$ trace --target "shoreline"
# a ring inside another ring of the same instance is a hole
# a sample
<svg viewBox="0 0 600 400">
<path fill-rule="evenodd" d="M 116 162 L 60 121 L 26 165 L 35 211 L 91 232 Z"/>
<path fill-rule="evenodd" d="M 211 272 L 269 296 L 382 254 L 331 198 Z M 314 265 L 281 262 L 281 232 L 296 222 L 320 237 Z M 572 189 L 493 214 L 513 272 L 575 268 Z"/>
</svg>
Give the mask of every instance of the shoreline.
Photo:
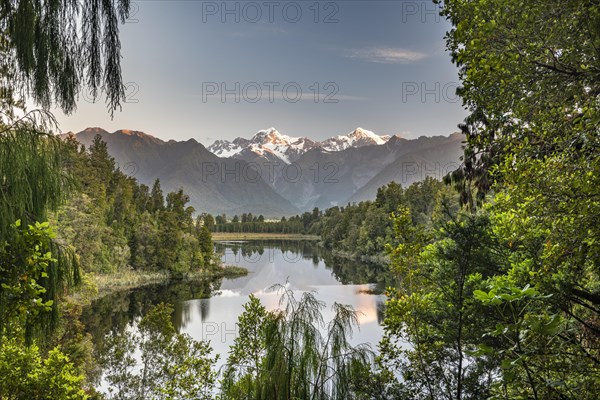
<svg viewBox="0 0 600 400">
<path fill-rule="evenodd" d="M 317 241 L 321 238 L 317 235 L 295 234 L 269 233 L 255 233 L 225 232 L 212 232 L 212 241 L 233 240 L 265 240 L 270 239 L 293 240 L 304 240 Z"/>
<path fill-rule="evenodd" d="M 339 250 L 330 250 L 333 255 L 347 260 L 359 261 L 364 262 L 376 264 L 384 266 L 389 264 L 391 261 L 389 255 L 384 253 L 377 255 L 365 255 L 349 253 L 345 251 Z"/>
<path fill-rule="evenodd" d="M 118 291 L 135 289 L 150 285 L 181 281 L 197 281 L 207 279 L 229 278 L 233 279 L 246 275 L 250 272 L 245 268 L 233 265 L 223 265 L 221 269 L 199 270 L 185 273 L 179 276 L 165 271 L 137 271 L 133 270 L 121 271 L 109 274 L 87 273 L 83 275 L 81 284 L 72 292 L 65 297 L 67 302 L 85 306 L 98 299 Z M 234 233 L 218 232 L 213 234 L 213 242 L 232 240 L 302 240 L 317 241 L 321 238 L 316 235 L 268 233 Z M 357 255 L 342 251 L 333 250 L 332 255 L 348 260 L 357 260 L 384 265 L 390 262 L 388 255 L 373 256 Z"/>
<path fill-rule="evenodd" d="M 249 271 L 243 267 L 228 265 L 221 267 L 222 271 L 208 270 L 202 270 L 184 273 L 180 276 L 176 276 L 166 271 L 136 271 L 132 270 L 110 274 L 102 274 L 88 273 L 83 275 L 81 284 L 76 290 L 66 296 L 67 302 L 71 302 L 83 306 L 90 305 L 93 301 L 118 291 L 135 289 L 150 285 L 159 284 L 163 284 L 176 281 L 197 281 L 205 279 L 234 278 L 248 275 Z"/>
</svg>

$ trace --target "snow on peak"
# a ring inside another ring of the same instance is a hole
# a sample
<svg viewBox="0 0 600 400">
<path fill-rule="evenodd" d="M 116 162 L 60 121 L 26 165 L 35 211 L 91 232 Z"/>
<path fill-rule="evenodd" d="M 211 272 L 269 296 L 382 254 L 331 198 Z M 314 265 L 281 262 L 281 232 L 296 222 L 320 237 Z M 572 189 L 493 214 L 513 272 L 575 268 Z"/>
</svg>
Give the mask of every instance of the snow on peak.
<svg viewBox="0 0 600 400">
<path fill-rule="evenodd" d="M 362 128 L 359 127 L 347 136 L 354 138 L 357 140 L 366 139 L 374 141 L 377 144 L 384 144 L 385 140 L 381 137 L 375 134 L 374 132 L 366 130 Z"/>
<path fill-rule="evenodd" d="M 229 157 L 233 156 L 241 151 L 244 148 L 235 142 L 237 141 L 232 142 L 225 140 L 217 140 L 207 148 L 208 150 L 219 157 Z"/>
<path fill-rule="evenodd" d="M 359 127 L 347 135 L 339 135 L 326 140 L 321 143 L 323 149 L 329 151 L 339 151 L 344 150 L 350 147 L 361 147 L 369 145 L 380 145 L 384 144 L 389 140 L 389 136 L 378 136 L 373 132 Z"/>
<path fill-rule="evenodd" d="M 262 156 L 269 152 L 286 163 L 294 162 L 300 154 L 293 150 L 294 143 L 298 141 L 299 138 L 295 138 L 283 135 L 273 127 L 268 129 L 258 131 L 250 141 L 250 145 L 249 149 L 256 154 Z"/>
<path fill-rule="evenodd" d="M 279 132 L 273 127 L 265 130 L 261 130 L 257 132 L 251 140 L 252 143 L 266 145 L 264 144 L 281 145 L 289 145 L 299 139 L 297 138 L 293 138 L 286 135 L 283 135 Z"/>
<path fill-rule="evenodd" d="M 287 163 L 295 162 L 301 155 L 310 150 L 316 148 L 320 148 L 326 151 L 341 151 L 351 147 L 361 147 L 369 145 L 380 145 L 386 143 L 390 138 L 390 136 L 379 136 L 368 130 L 359 127 L 346 135 L 341 135 L 333 137 L 321 142 L 315 141 L 306 137 L 292 137 L 282 134 L 273 127 L 257 131 L 251 139 L 237 138 L 231 142 L 227 140 L 217 140 L 207 149 L 219 157 L 230 157 L 238 155 L 246 149 L 260 156 L 272 155 Z"/>
</svg>

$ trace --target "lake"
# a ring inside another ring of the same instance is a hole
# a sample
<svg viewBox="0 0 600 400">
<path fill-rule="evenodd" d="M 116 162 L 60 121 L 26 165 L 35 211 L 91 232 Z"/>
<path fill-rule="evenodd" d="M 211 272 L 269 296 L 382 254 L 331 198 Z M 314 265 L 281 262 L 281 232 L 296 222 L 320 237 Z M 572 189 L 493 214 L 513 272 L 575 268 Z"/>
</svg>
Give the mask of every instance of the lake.
<svg viewBox="0 0 600 400">
<path fill-rule="evenodd" d="M 97 300 L 83 311 L 82 320 L 98 348 L 107 334 L 135 328 L 137 322 L 152 305 L 161 302 L 171 303 L 174 307 L 173 323 L 179 332 L 188 334 L 196 340 L 209 340 L 215 354 L 221 354 L 218 368 L 226 362 L 229 347 L 237 334 L 236 322 L 250 294 L 254 294 L 268 310 L 278 309 L 279 294 L 270 288 L 276 284 L 284 284 L 299 297 L 304 291 L 315 291 L 318 299 L 327 303 L 323 313 L 326 324 L 333 315 L 331 308 L 334 302 L 352 305 L 359 313 L 360 329 L 355 331 L 352 340 L 353 344 L 370 343 L 374 351 L 382 335 L 383 309 L 386 297 L 380 293 L 385 284 L 380 277 L 385 275 L 386 266 L 339 259 L 310 241 L 217 241 L 215 247 L 225 265 L 236 265 L 248 269 L 249 275 L 233 279 L 221 279 L 210 281 L 191 281 L 149 286 L 115 293 Z"/>
</svg>

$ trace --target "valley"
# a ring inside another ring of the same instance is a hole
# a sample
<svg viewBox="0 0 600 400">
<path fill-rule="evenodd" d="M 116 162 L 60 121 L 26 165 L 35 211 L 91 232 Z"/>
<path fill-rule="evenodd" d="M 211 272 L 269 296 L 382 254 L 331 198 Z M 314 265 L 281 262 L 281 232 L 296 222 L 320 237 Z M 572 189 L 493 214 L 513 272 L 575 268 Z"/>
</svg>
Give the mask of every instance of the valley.
<svg viewBox="0 0 600 400">
<path fill-rule="evenodd" d="M 272 128 L 258 132 L 250 139 L 238 138 L 232 141 L 219 140 L 207 147 L 193 139 L 184 142 L 164 141 L 143 132 L 122 130 L 110 133 L 100 128 L 88 128 L 73 135 L 83 145 L 90 146 L 97 134 L 107 143 L 108 150 L 122 171 L 149 187 L 158 178 L 166 190 L 173 191 L 182 188 L 190 195 L 190 203 L 196 210 L 216 215 L 223 214 L 231 215 L 245 212 L 279 218 L 311 210 L 315 207 L 323 209 L 376 198 L 377 188 L 394 181 L 405 187 L 428 176 L 439 179 L 460 166 L 462 138 L 460 134 L 406 139 L 396 136 L 378 136 L 372 132 L 359 128 L 347 135 L 339 135 L 320 142 L 305 138 L 291 138 Z M 73 133 L 66 133 L 61 136 L 66 137 Z"/>
</svg>

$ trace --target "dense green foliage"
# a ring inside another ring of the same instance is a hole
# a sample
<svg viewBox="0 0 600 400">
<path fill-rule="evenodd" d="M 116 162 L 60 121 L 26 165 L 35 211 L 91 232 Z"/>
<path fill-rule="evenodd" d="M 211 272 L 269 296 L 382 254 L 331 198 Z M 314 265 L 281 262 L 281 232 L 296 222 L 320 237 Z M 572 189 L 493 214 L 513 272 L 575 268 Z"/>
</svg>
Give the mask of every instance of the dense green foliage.
<svg viewBox="0 0 600 400">
<path fill-rule="evenodd" d="M 10 292 L 15 289 L 16 282 L 20 282 L 28 277 L 35 280 L 36 294 L 40 294 L 45 304 L 50 304 L 51 318 L 39 318 L 34 322 L 39 323 L 38 328 L 48 329 L 56 322 L 57 310 L 56 299 L 68 284 L 79 282 L 79 268 L 72 249 L 68 246 L 61 246 L 53 239 L 50 231 L 44 231 L 48 226 L 37 225 L 41 221 L 46 221 L 49 211 L 55 210 L 64 199 L 68 188 L 68 179 L 62 164 L 62 145 L 60 140 L 42 132 L 37 127 L 26 121 L 22 121 L 9 128 L 0 122 L 0 236 L 0 257 L 2 257 L 2 279 L 6 286 L 0 286 L 0 313 L 4 315 L 6 298 L 14 296 Z M 24 324 L 30 340 L 33 319 L 20 320 Z M 43 262 L 43 268 L 36 269 L 37 263 L 42 255 L 47 258 Z M 15 226 L 15 221 L 20 221 L 21 227 Z M 53 257 L 46 256 L 46 252 L 52 252 Z M 5 321 L 0 322 L 0 326 L 6 326 Z"/>
<path fill-rule="evenodd" d="M 106 348 L 102 360 L 107 380 L 110 384 L 108 399 L 210 399 L 216 382 L 216 374 L 213 367 L 217 359 L 210 356 L 211 348 L 207 342 L 196 342 L 190 336 L 177 333 L 171 321 L 172 307 L 159 304 L 148 312 L 138 325 L 139 333 L 128 331 L 109 337 L 105 344 Z M 137 348 L 140 352 L 140 368 L 136 368 L 136 359 L 133 354 Z"/>
<path fill-rule="evenodd" d="M 203 218 L 193 219 L 194 208 L 186 205 L 190 198 L 181 190 L 167 194 L 165 200 L 158 179 L 151 190 L 123 173 L 109 154 L 105 143 L 97 136 L 89 149 L 81 148 L 74 139 L 67 139 L 66 162 L 75 182 L 78 191 L 55 216 L 55 222 L 61 239 L 75 247 L 83 268 L 86 272 L 109 273 L 131 269 L 140 270 L 166 270 L 175 275 L 204 268 L 215 268 L 211 235 L 203 223 Z"/>
<path fill-rule="evenodd" d="M 392 182 L 378 189 L 375 201 L 366 201 L 355 204 L 349 204 L 345 207 L 332 207 L 322 212 L 318 209 L 288 218 L 283 217 L 280 221 L 266 221 L 261 216 L 257 217 L 250 214 L 242 214 L 241 219 L 236 215 L 229 221 L 225 215 L 215 217 L 216 224 L 214 228 L 216 232 L 297 233 L 319 235 L 323 246 L 347 256 L 378 256 L 384 254 L 386 244 L 394 241 L 393 223 L 389 215 L 403 205 L 410 208 L 415 225 L 419 225 L 423 229 L 429 229 L 435 211 L 440 212 L 441 207 L 458 208 L 458 202 L 454 193 L 441 182 L 428 176 L 424 181 L 415 183 L 407 188 L 402 188 L 399 184 Z"/>
<path fill-rule="evenodd" d="M 598 102 L 600 74 L 598 51 L 600 36 L 600 12 L 597 2 L 590 0 L 554 0 L 543 2 L 530 2 L 523 0 L 488 0 L 475 3 L 461 0 L 444 2 L 442 12 L 454 26 L 447 36 L 447 47 L 458 67 L 463 87 L 458 90 L 465 106 L 473 113 L 462 127 L 467 139 L 464 166 L 455 174 L 455 178 L 467 177 L 461 186 L 466 190 L 464 200 L 468 203 L 473 200 L 466 182 L 470 182 L 479 192 L 479 200 L 494 185 L 505 178 L 507 185 L 514 179 L 520 179 L 530 167 L 529 163 L 551 163 L 544 166 L 547 172 L 566 174 L 577 165 L 586 163 L 593 171 L 593 164 L 587 163 L 598 159 Z M 533 180 L 530 187 L 543 191 L 549 190 Z M 510 166 L 503 164 L 515 160 Z"/>
<path fill-rule="evenodd" d="M 313 293 L 307 292 L 298 300 L 291 291 L 282 286 L 276 286 L 282 294 L 280 301 L 283 310 L 268 313 L 258 299 L 252 296 L 238 319 L 239 333 L 231 349 L 222 384 L 223 399 L 348 399 L 357 396 L 352 384 L 358 380 L 361 372 L 370 365 L 372 353 L 367 345 L 352 346 L 349 341 L 353 328 L 358 326 L 357 314 L 351 307 L 337 303 L 333 304 L 334 318 L 325 326 L 321 312 L 325 305 L 316 299 Z"/>
<path fill-rule="evenodd" d="M 37 130 L 29 124 L 21 124 L 15 129 L 7 129 L 0 134 L 0 170 L 2 174 L 0 183 L 0 240 L 8 240 L 14 232 L 9 228 L 18 218 L 25 224 L 46 221 L 48 209 L 56 209 L 64 198 L 67 181 L 67 177 L 62 168 L 61 161 L 60 141 Z M 0 123 L 0 130 L 5 129 Z"/>
<path fill-rule="evenodd" d="M 119 171 L 106 149 L 106 145 L 99 140 L 87 151 L 72 141 L 63 142 L 57 138 L 39 132 L 27 123 L 19 123 L 0 135 L 2 174 L 0 219 L 7 222 L 0 231 L 0 342 L 5 343 L 2 352 L 24 355 L 1 367 L 31 370 L 29 375 L 4 383 L 0 390 L 9 398 L 81 398 L 81 388 L 90 384 L 81 374 L 90 370 L 90 342 L 76 319 L 79 311 L 62 307 L 62 318 L 59 320 L 60 301 L 69 288 L 80 280 L 80 264 L 84 272 L 116 273 L 133 269 L 165 270 L 174 275 L 196 270 L 211 270 L 218 267 L 214 262 L 211 236 L 202 219 L 194 221 L 192 217 L 193 209 L 185 206 L 189 198 L 181 191 L 168 194 L 165 202 L 157 181 L 153 193 Z M 46 371 L 53 371 L 56 381 L 38 392 L 31 390 L 50 378 L 45 375 Z M 47 222 L 38 223 L 49 216 L 58 234 L 54 234 Z M 71 356 L 76 364 L 71 364 L 61 348 Z M 48 352 L 55 344 L 60 346 Z"/>
<path fill-rule="evenodd" d="M 79 282 L 79 267 L 72 248 L 60 245 L 56 240 L 46 220 L 49 211 L 56 209 L 64 198 L 68 181 L 62 166 L 61 144 L 58 139 L 46 134 L 29 121 L 20 121 L 11 125 L 4 125 L 4 113 L 0 122 L 0 374 L 0 397 L 8 399 L 82 399 L 87 397 L 82 389 L 84 378 L 59 348 L 49 349 L 49 335 L 53 333 L 58 324 L 59 309 L 58 301 L 69 285 Z"/>
<path fill-rule="evenodd" d="M 428 176 L 424 181 L 415 183 L 405 189 L 393 182 L 378 189 L 376 200 L 372 202 L 368 201 L 342 208 L 334 207 L 325 211 L 322 219 L 316 223 L 314 229 L 320 234 L 325 247 L 331 249 L 352 255 L 374 256 L 384 254 L 387 244 L 394 240 L 394 233 L 393 222 L 390 218 L 391 214 L 403 206 L 409 207 L 413 218 L 414 225 L 423 230 L 428 230 L 431 225 L 432 217 L 440 207 L 456 207 L 455 195 L 440 182 Z"/>
<path fill-rule="evenodd" d="M 93 2 L 41 1 L 3 1 L 0 5 L 0 308 L 0 397 L 8 399 L 82 399 L 87 397 L 82 390 L 83 378 L 58 347 L 48 351 L 32 343 L 39 340 L 43 344 L 54 340 L 48 335 L 55 333 L 58 313 L 58 301 L 69 285 L 79 282 L 79 267 L 72 247 L 55 240 L 46 220 L 49 211 L 54 211 L 65 197 L 68 179 L 63 163 L 62 141 L 48 133 L 56 121 L 47 111 L 54 103 L 68 114 L 75 109 L 75 102 L 83 87 L 90 87 L 92 97 L 96 96 L 100 87 L 104 87 L 111 112 L 115 110 L 124 96 L 120 67 L 120 44 L 118 36 L 118 21 L 126 19 L 130 8 L 130 1 Z M 45 109 L 26 112 L 24 100 L 29 97 Z"/>
<path fill-rule="evenodd" d="M 71 362 L 58 348 L 52 349 L 44 360 L 40 355 L 40 351 L 36 345 L 26 346 L 14 339 L 7 339 L 0 342 L 0 398 L 9 400 L 26 399 L 53 400 L 57 399 L 74 400 L 87 399 L 88 397 L 81 387 L 84 377 L 78 373 Z"/>
<path fill-rule="evenodd" d="M 62 342 L 75 354 L 86 346 L 77 323 L 58 323 L 58 301 L 66 292 L 68 287 L 79 280 L 78 256 L 71 244 L 77 244 L 79 256 L 86 254 L 85 239 L 68 243 L 62 236 L 56 241 L 46 221 L 49 211 L 55 211 L 65 198 L 68 187 L 69 162 L 81 162 L 70 155 L 60 139 L 50 134 L 56 122 L 47 110 L 55 104 L 68 114 L 75 109 L 76 101 L 82 90 L 90 88 L 90 98 L 98 96 L 100 87 L 105 91 L 110 113 L 118 108 L 124 94 L 120 65 L 120 47 L 118 24 L 128 18 L 130 1 L 96 1 L 84 2 L 35 0 L 31 1 L 3 1 L 0 5 L 0 321 L 0 397 L 8 399 L 82 399 L 88 396 L 83 392 L 84 378 L 81 373 L 57 347 L 48 352 L 48 343 Z M 26 112 L 25 101 L 28 97 L 44 109 Z M 79 220 L 72 224 L 79 225 L 94 221 Z"/>
<path fill-rule="evenodd" d="M 6 242 L 0 248 L 0 335 L 17 337 L 23 328 L 28 329 L 35 325 L 35 320 L 42 317 L 53 308 L 54 298 L 48 299 L 47 290 L 43 284 L 49 277 L 48 271 L 51 264 L 55 262 L 49 249 L 49 244 L 53 234 L 47 223 L 31 225 L 26 229 L 21 229 L 21 224 L 19 220 L 12 226 L 16 233 L 10 243 Z"/>
<path fill-rule="evenodd" d="M 451 213 L 438 225 L 435 236 L 423 238 L 411 233 L 407 212 L 396 215 L 397 244 L 392 247 L 393 268 L 403 277 L 403 285 L 391 295 L 386 317 L 386 339 L 382 342 L 383 364 L 400 372 L 405 380 L 399 385 L 406 398 L 596 399 L 600 382 L 600 250 L 598 243 L 600 221 L 599 144 L 599 88 L 600 7 L 592 1 L 548 1 L 492 0 L 480 1 L 444 0 L 442 10 L 454 26 L 447 36 L 447 44 L 458 67 L 463 85 L 458 91 L 472 114 L 461 127 L 467 138 L 463 167 L 448 178 L 461 191 L 461 201 L 470 212 Z M 413 346 L 401 348 L 404 341 Z"/>
<path fill-rule="evenodd" d="M 541 292 L 548 287 L 538 282 L 561 282 L 554 276 L 538 277 L 529 247 L 516 244 L 515 237 L 506 234 L 514 228 L 515 220 L 492 207 L 474 214 L 462 212 L 452 215 L 438 223 L 434 235 L 429 237 L 414 228 L 407 208 L 395 214 L 397 245 L 390 247 L 393 271 L 403 280 L 399 288 L 390 291 L 385 323 L 386 335 L 381 344 L 381 364 L 390 371 L 395 371 L 404 377 L 403 384 L 394 384 L 405 398 L 449 398 L 453 399 L 506 398 L 593 398 L 600 381 L 595 333 L 589 329 L 594 322 L 572 316 L 575 309 L 563 310 L 564 291 L 560 290 Z M 546 242 L 540 242 L 538 249 L 546 247 Z"/>
<path fill-rule="evenodd" d="M 403 209 L 395 217 L 396 232 L 398 244 L 391 249 L 392 264 L 394 271 L 402 277 L 402 284 L 390 297 L 385 321 L 386 337 L 381 343 L 385 364 L 400 373 L 406 378 L 403 387 L 406 398 L 426 398 L 477 399 L 490 397 L 489 389 L 497 364 L 499 354 L 477 354 L 478 346 L 494 347 L 495 342 L 486 336 L 488 326 L 485 322 L 490 313 L 475 300 L 473 292 L 485 287 L 483 282 L 489 277 L 500 272 L 503 256 L 491 232 L 489 219 L 484 215 L 459 214 L 450 216 L 449 220 L 441 224 L 436 233 L 430 238 L 425 237 L 413 227 L 408 210 Z M 413 347 L 402 348 L 398 339 L 407 340 Z"/>
<path fill-rule="evenodd" d="M 157 180 L 150 190 L 121 172 L 99 138 L 86 150 L 70 139 L 64 144 L 30 120 L 14 123 L 14 106 L 29 88 L 35 101 L 47 109 L 54 100 L 66 113 L 73 111 L 77 92 L 85 84 L 95 93 L 100 86 L 106 87 L 109 107 L 114 110 L 122 98 L 117 21 L 127 17 L 130 2 L 8 1 L 0 3 L 0 322 L 0 397 L 20 399 L 86 398 L 81 368 L 84 342 L 76 333 L 49 338 L 51 342 L 63 342 L 75 357 L 73 362 L 58 348 L 49 348 L 41 338 L 55 324 L 58 300 L 78 278 L 77 260 L 86 272 L 116 273 L 128 270 L 166 270 L 173 274 L 214 267 L 210 231 L 300 233 L 320 234 L 323 246 L 350 255 L 379 256 L 386 247 L 399 285 L 390 288 L 378 373 L 368 372 L 370 351 L 348 345 L 348 336 L 357 319 L 354 311 L 335 304 L 335 317 L 322 334 L 322 304 L 309 292 L 297 300 L 285 290 L 281 312 L 269 312 L 253 297 L 240 317 L 240 335 L 234 343 L 222 382 L 224 398 L 523 399 L 596 399 L 600 384 L 600 128 L 600 6 L 593 0 L 551 0 L 540 2 L 521 0 L 448 0 L 442 2 L 442 13 L 453 24 L 445 39 L 463 81 L 459 93 L 471 114 L 461 127 L 467 142 L 462 167 L 447 178 L 458 190 L 465 209 L 459 210 L 457 196 L 432 178 L 404 189 L 393 182 L 379 190 L 375 201 L 312 211 L 273 223 L 247 213 L 228 221 L 225 216 L 202 215 L 194 221 L 188 197 L 180 190 L 164 196 Z M 114 398 L 211 398 L 217 381 L 209 346 L 174 331 L 168 306 L 158 306 L 141 319 L 138 330 L 107 337 L 104 362 Z M 50 213 L 58 234 L 55 239 L 45 220 Z M 134 350 L 140 350 L 141 369 L 135 368 Z M 67 187 L 75 189 L 67 200 Z"/>
<path fill-rule="evenodd" d="M 312 221 L 320 216 L 320 211 L 316 207 L 311 214 L 307 212 L 300 216 L 295 216 L 288 218 L 284 217 L 279 221 L 266 220 L 262 215 L 257 216 L 250 213 L 244 213 L 240 216 L 234 215 L 230 220 L 225 214 L 214 217 L 215 224 L 212 229 L 216 232 L 239 233 L 271 233 L 294 234 L 300 234 L 309 233 Z"/>
<path fill-rule="evenodd" d="M 83 390 L 84 377 L 58 346 L 45 353 L 49 341 L 48 335 L 53 334 L 58 323 L 58 308 L 56 303 L 74 278 L 64 275 L 66 271 L 61 266 L 74 264 L 56 259 L 54 254 L 62 255 L 61 251 L 52 253 L 56 246 L 54 235 L 47 222 L 30 225 L 23 227 L 18 219 L 7 234 L 11 238 L 0 243 L 0 397 L 4 399 L 84 399 L 88 397 Z M 45 347 L 41 349 L 34 342 L 40 341 Z"/>
<path fill-rule="evenodd" d="M 120 60 L 119 22 L 123 23 L 129 15 L 131 4 L 130 0 L 77 2 L 66 0 L 34 0 L 28 1 L 9 0 L 0 2 L 0 110 L 6 111 L 15 98 L 20 99 L 31 98 L 45 109 L 49 109 L 53 103 L 67 113 L 73 112 L 82 89 L 89 88 L 91 97 L 95 97 L 101 87 L 105 91 L 107 103 L 111 112 L 118 108 L 125 95 L 121 75 Z"/>
</svg>

